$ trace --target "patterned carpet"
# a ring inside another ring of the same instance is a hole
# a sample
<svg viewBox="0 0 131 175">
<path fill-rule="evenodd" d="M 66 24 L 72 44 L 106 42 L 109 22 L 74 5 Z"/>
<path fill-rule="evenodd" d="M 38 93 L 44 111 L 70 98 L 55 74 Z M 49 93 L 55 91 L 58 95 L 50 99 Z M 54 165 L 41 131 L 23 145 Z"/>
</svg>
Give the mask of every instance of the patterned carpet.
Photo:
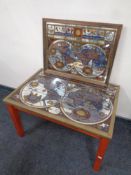
<svg viewBox="0 0 131 175">
<path fill-rule="evenodd" d="M 115 125 L 114 135 L 112 140 L 109 146 L 102 166 L 100 171 L 96 173 L 92 170 L 92 166 L 98 144 L 97 140 L 92 138 L 65 128 L 61 126 L 45 121 L 41 119 L 24 114 L 21 114 L 24 127 L 26 132 L 26 136 L 22 138 L 18 137 L 16 134 L 5 105 L 2 101 L 3 98 L 13 90 L 2 86 L 0 86 L 0 175 L 130 175 L 131 173 L 131 121 L 121 119 L 117 117 Z"/>
</svg>

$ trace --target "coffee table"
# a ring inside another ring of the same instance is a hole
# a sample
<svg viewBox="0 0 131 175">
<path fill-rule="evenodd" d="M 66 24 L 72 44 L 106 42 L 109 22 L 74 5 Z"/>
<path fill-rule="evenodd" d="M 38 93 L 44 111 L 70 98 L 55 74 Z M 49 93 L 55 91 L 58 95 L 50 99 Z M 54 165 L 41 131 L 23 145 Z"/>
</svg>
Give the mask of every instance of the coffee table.
<svg viewBox="0 0 131 175">
<path fill-rule="evenodd" d="M 74 86 L 83 86 L 87 88 L 91 88 L 90 87 L 89 85 L 82 84 L 82 83 L 70 80 L 53 75 L 45 75 L 43 71 L 43 68 L 38 71 L 31 77 L 26 81 L 19 87 L 16 89 L 3 100 L 6 104 L 17 133 L 22 138 L 25 134 L 23 126 L 20 117 L 20 112 L 25 112 L 28 114 L 32 114 L 35 116 L 55 123 L 71 129 L 84 134 L 95 138 L 99 140 L 99 144 L 95 160 L 93 165 L 93 169 L 97 171 L 99 170 L 107 148 L 113 134 L 114 125 L 115 121 L 116 111 L 118 99 L 119 90 L 119 86 L 111 84 L 108 84 L 104 91 L 102 88 L 102 93 L 106 95 L 107 99 L 109 97 L 113 106 L 111 113 L 111 116 L 107 117 L 109 118 L 100 122 L 98 120 L 95 124 L 89 123 L 91 124 L 82 123 L 78 121 L 75 122 L 66 116 L 64 114 L 60 107 L 61 106 L 57 106 L 57 110 L 48 105 L 44 108 L 41 108 L 40 103 L 36 104 L 39 106 L 35 107 L 34 108 L 33 104 L 23 101 L 22 93 L 25 93 L 26 86 L 30 83 L 38 81 L 42 84 L 43 83 L 44 85 L 43 78 L 47 81 L 51 79 L 51 82 L 57 79 L 58 82 L 64 82 L 65 86 L 65 87 L 69 87 L 68 85 L 72 86 L 74 89 Z M 61 100 L 62 98 L 55 100 L 58 102 L 57 105 L 61 105 Z M 93 89 L 98 89 L 99 92 L 101 92 L 101 87 L 99 88 L 94 86 Z M 24 95 L 24 96 L 26 100 L 28 95 Z M 30 85 L 34 86 L 34 83 Z M 46 94 L 46 90 L 44 89 L 44 90 Z M 47 91 L 49 90 L 46 87 Z M 52 93 L 53 89 L 52 91 L 49 93 Z M 51 88 L 54 89 L 54 87 Z M 70 90 L 69 88 L 68 91 Z"/>
</svg>

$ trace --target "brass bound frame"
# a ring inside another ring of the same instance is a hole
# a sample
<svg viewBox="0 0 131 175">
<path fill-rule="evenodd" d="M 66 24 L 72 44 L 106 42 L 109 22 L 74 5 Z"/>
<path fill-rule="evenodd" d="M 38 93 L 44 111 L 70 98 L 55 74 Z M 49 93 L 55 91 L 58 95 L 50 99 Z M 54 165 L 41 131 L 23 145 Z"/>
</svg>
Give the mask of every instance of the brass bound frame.
<svg viewBox="0 0 131 175">
<path fill-rule="evenodd" d="M 69 20 L 51 19 L 44 18 L 43 21 L 43 44 L 44 70 L 45 74 L 51 74 L 59 76 L 68 78 L 74 80 L 101 86 L 107 86 L 110 77 L 111 71 L 113 64 L 116 51 L 120 36 L 121 32 L 122 26 L 121 24 L 101 23 L 95 22 L 85 22 Z M 99 48 L 104 50 L 105 56 L 107 59 L 107 61 L 105 65 L 105 69 L 102 74 L 101 76 L 95 77 L 86 77 L 79 74 L 74 73 L 66 71 L 61 71 L 57 70 L 50 66 L 49 59 L 49 49 L 52 43 L 53 43 L 60 40 L 66 41 L 75 44 L 76 45 L 78 44 L 82 46 L 86 44 L 92 45 Z"/>
</svg>

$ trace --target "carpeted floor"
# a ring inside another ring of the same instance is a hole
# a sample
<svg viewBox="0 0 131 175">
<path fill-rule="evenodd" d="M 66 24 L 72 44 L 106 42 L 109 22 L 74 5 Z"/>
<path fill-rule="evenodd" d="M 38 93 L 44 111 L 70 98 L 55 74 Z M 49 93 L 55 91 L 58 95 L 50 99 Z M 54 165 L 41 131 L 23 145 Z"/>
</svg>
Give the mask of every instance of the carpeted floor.
<svg viewBox="0 0 131 175">
<path fill-rule="evenodd" d="M 103 164 L 100 171 L 96 174 L 92 169 L 92 164 L 95 157 L 95 153 L 97 148 L 98 141 L 92 138 L 65 128 L 61 126 L 24 114 L 22 114 L 22 119 L 26 132 L 26 136 L 22 138 L 18 137 L 16 134 L 8 113 L 6 109 L 5 104 L 1 101 L 5 96 L 11 92 L 11 89 L 5 88 L 2 86 L 0 86 L 0 175 L 131 175 L 131 122 L 123 119 L 117 118 L 115 125 L 114 135 L 112 140 L 107 151 Z"/>
</svg>

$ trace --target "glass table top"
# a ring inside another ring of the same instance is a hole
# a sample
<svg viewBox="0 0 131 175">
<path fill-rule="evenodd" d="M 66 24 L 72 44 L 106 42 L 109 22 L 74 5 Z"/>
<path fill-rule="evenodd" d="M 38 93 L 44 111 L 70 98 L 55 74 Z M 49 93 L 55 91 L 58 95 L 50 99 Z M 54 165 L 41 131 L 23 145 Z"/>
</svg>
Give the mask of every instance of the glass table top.
<svg viewBox="0 0 131 175">
<path fill-rule="evenodd" d="M 66 117 L 74 122 L 79 123 L 85 125 L 89 125 L 101 128 L 106 131 L 109 127 L 110 118 L 112 114 L 114 101 L 116 92 L 116 87 L 110 86 L 105 89 L 98 87 L 70 81 L 67 79 L 60 78 L 56 76 L 44 75 L 42 70 L 36 75 L 24 84 L 11 98 L 15 99 L 16 101 L 21 103 L 32 108 L 40 109 L 43 111 L 47 111 L 48 113 L 56 115 L 60 117 Z"/>
</svg>

